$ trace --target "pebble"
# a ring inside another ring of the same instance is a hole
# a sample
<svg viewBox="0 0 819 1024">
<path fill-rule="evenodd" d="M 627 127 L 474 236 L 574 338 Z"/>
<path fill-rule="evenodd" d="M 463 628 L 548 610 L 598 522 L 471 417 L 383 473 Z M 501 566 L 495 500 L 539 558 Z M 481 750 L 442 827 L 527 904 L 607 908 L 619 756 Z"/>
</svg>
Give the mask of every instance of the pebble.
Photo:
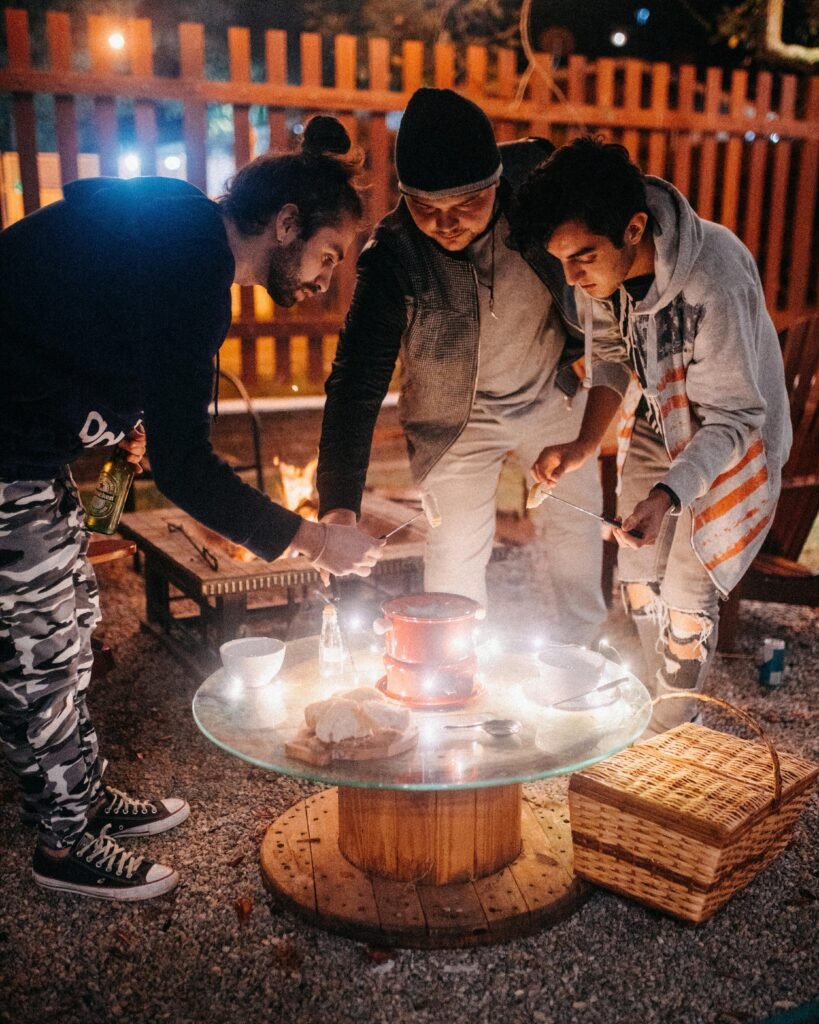
<svg viewBox="0 0 819 1024">
<path fill-rule="evenodd" d="M 480 1024 L 502 1020 L 506 1024 L 713 1024 L 755 1020 L 804 1005 L 815 997 L 819 917 L 815 895 L 819 890 L 819 802 L 814 795 L 796 829 L 795 840 L 768 869 L 703 927 L 685 926 L 616 895 L 599 891 L 572 917 L 536 935 L 495 946 L 455 950 L 396 950 L 394 958 L 375 966 L 365 955 L 366 945 L 318 930 L 270 901 L 259 876 L 254 807 L 273 817 L 321 787 L 313 783 L 270 775 L 224 753 L 198 733 L 189 708 L 197 683 L 157 642 L 137 630 L 145 606 L 142 580 L 123 562 L 100 568 L 105 629 L 118 665 L 106 681 L 93 683 L 88 700 L 113 783 L 140 795 L 147 780 L 164 795 L 186 794 L 195 811 L 180 829 L 152 838 L 130 840 L 134 847 L 177 867 L 183 882 L 174 893 L 157 901 L 127 905 L 48 894 L 34 887 L 28 874 L 32 835 L 18 826 L 15 790 L 5 779 L 0 786 L 0 831 L 5 849 L 0 883 L 2 1023 L 37 1024 L 53 1018 L 67 1024 L 127 1017 L 129 1023 L 258 1024 L 284 1019 L 302 1024 Z M 754 654 L 758 635 L 781 635 L 789 646 L 787 683 L 773 694 L 760 691 L 752 659 L 716 659 L 707 690 L 757 714 L 778 747 L 816 759 L 819 725 L 812 696 L 819 656 L 816 614 L 802 608 L 744 603 L 741 610 L 740 652 Z M 534 629 L 541 611 L 528 597 L 542 594 L 537 560 L 548 555 L 533 544 L 490 566 L 490 593 L 499 617 Z M 525 787 L 537 799 L 565 791 L 566 779 Z M 240 926 L 234 907 L 238 892 L 251 898 L 254 911 Z M 615 605 L 611 622 L 627 640 L 628 630 Z M 241 850 L 247 856 L 233 867 L 226 863 Z M 128 756 L 135 750 L 145 751 L 144 762 Z M 116 945 L 128 958 L 110 954 Z"/>
</svg>

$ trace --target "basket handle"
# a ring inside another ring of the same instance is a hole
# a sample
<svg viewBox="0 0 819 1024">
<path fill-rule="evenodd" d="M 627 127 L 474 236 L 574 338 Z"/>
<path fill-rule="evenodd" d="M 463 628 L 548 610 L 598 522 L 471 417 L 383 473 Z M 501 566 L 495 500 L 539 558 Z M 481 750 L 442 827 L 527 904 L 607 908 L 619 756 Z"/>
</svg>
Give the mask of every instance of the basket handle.
<svg viewBox="0 0 819 1024">
<path fill-rule="evenodd" d="M 744 711 L 725 701 L 709 695 L 691 692 L 666 694 L 656 697 L 652 701 L 652 707 L 661 702 L 667 700 L 683 699 L 694 700 L 717 705 L 729 711 L 738 717 L 750 728 L 754 731 L 765 744 L 769 752 L 772 764 L 774 779 L 774 788 L 773 807 L 776 808 L 780 804 L 782 789 L 782 781 L 780 760 L 771 740 L 756 720 Z"/>
</svg>

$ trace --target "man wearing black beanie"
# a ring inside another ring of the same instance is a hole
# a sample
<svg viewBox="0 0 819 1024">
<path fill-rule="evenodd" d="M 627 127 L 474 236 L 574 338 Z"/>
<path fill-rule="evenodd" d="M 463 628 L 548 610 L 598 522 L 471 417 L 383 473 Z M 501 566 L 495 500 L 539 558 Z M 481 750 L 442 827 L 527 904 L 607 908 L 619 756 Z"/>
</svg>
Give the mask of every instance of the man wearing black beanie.
<svg viewBox="0 0 819 1024">
<path fill-rule="evenodd" d="M 412 473 L 438 526 L 429 531 L 425 560 L 425 590 L 460 593 L 487 605 L 485 572 L 494 539 L 497 483 L 504 459 L 511 449 L 528 468 L 546 445 L 576 436 L 586 403 L 571 364 L 580 352 L 568 339 L 552 296 L 534 266 L 508 244 L 507 214 L 517 185 L 554 150 L 549 142 L 537 138 L 498 147 L 490 122 L 478 106 L 451 90 L 422 88 L 411 97 L 398 132 L 395 154 L 401 202 L 375 229 L 359 260 L 356 287 L 328 382 L 318 470 L 321 519 L 326 522 L 354 524 L 360 509 L 375 422 L 399 357 L 403 373 L 399 412 L 407 439 Z M 543 569 L 557 599 L 546 624 L 550 640 L 592 643 L 606 614 L 600 584 L 602 546 L 598 525 L 586 516 L 560 514 L 558 502 L 543 507 L 543 527 L 550 556 Z M 596 465 L 562 479 L 555 494 L 597 513 L 602 502 Z"/>
</svg>

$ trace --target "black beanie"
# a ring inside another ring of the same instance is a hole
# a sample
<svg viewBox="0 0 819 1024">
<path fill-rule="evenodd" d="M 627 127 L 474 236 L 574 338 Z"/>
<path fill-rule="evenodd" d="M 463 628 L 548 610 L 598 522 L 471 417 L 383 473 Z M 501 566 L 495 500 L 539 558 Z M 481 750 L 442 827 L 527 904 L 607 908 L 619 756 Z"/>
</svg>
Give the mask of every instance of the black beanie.
<svg viewBox="0 0 819 1024">
<path fill-rule="evenodd" d="M 412 95 L 402 118 L 396 141 L 395 156 L 399 190 L 403 193 L 420 198 L 444 198 L 486 188 L 499 180 L 502 168 L 501 158 L 492 127 L 485 113 L 473 102 L 448 89 L 421 88 Z"/>
</svg>

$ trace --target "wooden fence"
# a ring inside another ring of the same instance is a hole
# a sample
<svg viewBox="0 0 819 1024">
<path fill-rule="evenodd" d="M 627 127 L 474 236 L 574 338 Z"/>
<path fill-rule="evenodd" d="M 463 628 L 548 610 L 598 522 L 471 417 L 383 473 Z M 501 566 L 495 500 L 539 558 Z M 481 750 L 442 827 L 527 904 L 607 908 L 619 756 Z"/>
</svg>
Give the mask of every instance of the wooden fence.
<svg viewBox="0 0 819 1024">
<path fill-rule="evenodd" d="M 27 12 L 9 8 L 5 12 L 9 64 L 0 70 L 0 91 L 11 97 L 22 203 L 19 213 L 32 211 L 59 194 L 60 185 L 86 173 L 90 155 L 79 153 L 77 99 L 92 103 L 98 172 L 118 174 L 123 112 L 133 119 L 143 173 L 164 173 L 157 160 L 157 104 L 180 101 L 188 180 L 205 189 L 208 152 L 208 104 L 228 104 L 233 112 L 233 156 L 238 167 L 256 155 L 250 107 L 265 108 L 271 147 L 285 149 L 292 145 L 291 123 L 317 111 L 334 112 L 367 155 L 369 223 L 383 215 L 395 201 L 389 115 L 402 110 L 412 92 L 423 83 L 460 89 L 484 107 L 502 141 L 537 133 L 559 144 L 591 129 L 623 143 L 646 171 L 670 179 L 691 199 L 699 213 L 736 231 L 757 258 L 771 314 L 780 328 L 817 308 L 816 190 L 819 165 L 819 78 L 629 60 L 570 58 L 567 68 L 553 74 L 546 58 L 522 87 L 514 51 L 469 46 L 460 54 L 450 45 L 437 45 L 430 54 L 421 43 L 338 35 L 329 43 L 316 33 L 300 35 L 298 60 L 289 62 L 287 34 L 276 30 L 265 31 L 264 81 L 253 80 L 249 29 L 228 27 L 229 81 L 206 79 L 204 26 L 181 23 L 178 32 L 179 76 L 155 75 L 151 23 L 145 19 L 88 18 L 87 33 L 90 68 L 79 71 L 69 14 L 47 14 L 47 67 L 34 66 Z M 274 309 L 261 289 L 236 289 L 232 340 L 226 344 L 227 363 L 253 388 L 265 378 L 283 387 L 315 386 L 323 379 L 354 281 L 353 259 L 344 264 L 329 295 L 292 310 Z M 48 172 L 48 154 L 38 153 L 34 96 L 52 96 L 57 153 L 50 158 L 55 182 L 46 190 L 40 177 Z M 115 52 L 108 43 L 113 31 L 122 32 L 125 47 Z"/>
</svg>

